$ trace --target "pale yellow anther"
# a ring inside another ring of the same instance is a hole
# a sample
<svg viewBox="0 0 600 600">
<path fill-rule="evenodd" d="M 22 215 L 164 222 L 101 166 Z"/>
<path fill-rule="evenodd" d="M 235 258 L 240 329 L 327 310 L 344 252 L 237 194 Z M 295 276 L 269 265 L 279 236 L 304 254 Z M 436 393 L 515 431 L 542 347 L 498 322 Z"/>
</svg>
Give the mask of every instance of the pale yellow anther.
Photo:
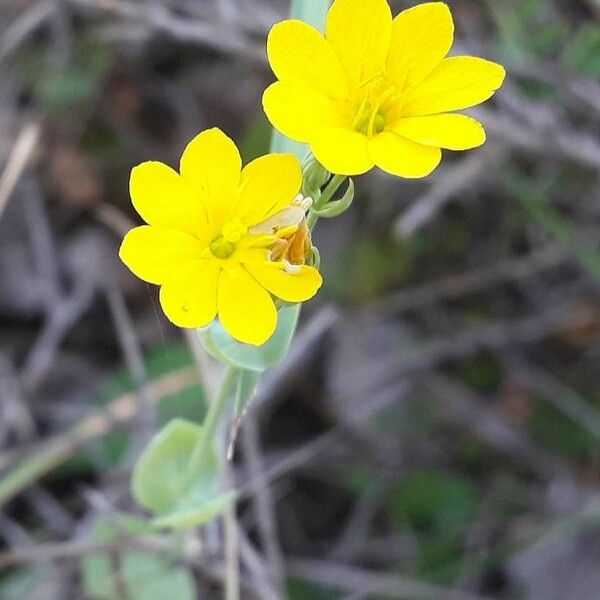
<svg viewBox="0 0 600 600">
<path fill-rule="evenodd" d="M 287 273 L 292 275 L 298 273 L 301 269 L 300 265 L 297 265 L 293 264 L 286 260 L 283 261 L 284 265 L 284 271 Z"/>
</svg>

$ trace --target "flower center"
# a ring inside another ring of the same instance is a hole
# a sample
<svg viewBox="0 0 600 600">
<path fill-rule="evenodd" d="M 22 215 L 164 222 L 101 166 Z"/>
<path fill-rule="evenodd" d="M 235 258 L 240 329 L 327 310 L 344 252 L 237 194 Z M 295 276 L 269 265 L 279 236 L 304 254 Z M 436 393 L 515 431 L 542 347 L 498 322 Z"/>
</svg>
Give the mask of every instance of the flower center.
<svg viewBox="0 0 600 600">
<path fill-rule="evenodd" d="M 234 252 L 236 248 L 235 244 L 241 240 L 243 236 L 247 233 L 248 229 L 237 217 L 224 225 L 220 236 L 216 237 L 209 245 L 210 251 L 215 257 L 223 260 L 229 258 Z"/>
<path fill-rule="evenodd" d="M 247 233 L 248 229 L 238 218 L 234 218 L 233 220 L 225 224 L 222 229 L 222 236 L 228 241 L 233 243 L 237 242 Z"/>
<path fill-rule="evenodd" d="M 384 106 L 386 102 L 393 94 L 395 90 L 394 86 L 385 87 L 385 80 L 380 76 L 375 76 L 362 84 L 361 88 L 363 92 L 353 123 L 353 129 L 358 132 L 371 137 L 382 132 L 384 130 L 386 122 L 386 111 Z"/>
</svg>

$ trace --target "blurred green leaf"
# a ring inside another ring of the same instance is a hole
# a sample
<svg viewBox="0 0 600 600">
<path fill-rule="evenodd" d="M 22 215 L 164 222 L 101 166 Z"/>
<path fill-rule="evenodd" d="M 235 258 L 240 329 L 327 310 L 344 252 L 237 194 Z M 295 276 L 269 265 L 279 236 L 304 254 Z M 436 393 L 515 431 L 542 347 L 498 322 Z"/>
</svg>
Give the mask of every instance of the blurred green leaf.
<svg viewBox="0 0 600 600">
<path fill-rule="evenodd" d="M 392 286 L 396 282 L 405 278 L 412 269 L 414 248 L 410 239 L 399 244 L 380 235 L 357 240 L 346 249 L 334 262 L 330 261 L 324 266 L 325 274 L 325 285 L 330 293 L 341 300 L 353 302 L 373 299 Z"/>
<path fill-rule="evenodd" d="M 425 470 L 412 473 L 400 484 L 396 488 L 392 494 L 390 507 L 395 520 L 401 527 L 408 522 L 411 528 L 423 531 L 434 531 L 438 534 L 452 536 L 463 529 L 475 517 L 477 508 L 477 495 L 475 487 L 467 481 L 439 471 Z"/>
<path fill-rule="evenodd" d="M 498 390 L 503 380 L 503 373 L 497 360 L 488 355 L 480 354 L 467 361 L 462 368 L 462 376 L 466 384 L 481 393 L 492 393 Z"/>
<path fill-rule="evenodd" d="M 94 470 L 101 470 L 117 464 L 127 453 L 131 437 L 129 431 L 113 431 L 77 454 L 57 471 L 58 476 L 69 476 Z M 165 425 L 174 418 L 179 417 L 198 423 L 202 422 L 206 408 L 204 391 L 200 385 L 195 384 L 177 393 L 166 395 L 159 399 L 156 407 L 159 426 Z M 152 381 L 174 372 L 194 365 L 194 361 L 186 345 L 182 343 L 173 343 L 154 349 L 144 356 L 144 366 L 148 380 Z M 126 368 L 119 368 L 106 382 L 102 390 L 92 402 L 101 408 L 122 395 L 135 391 L 135 386 Z"/>
<path fill-rule="evenodd" d="M 552 182 L 537 181 L 524 176 L 517 172 L 513 172 L 511 176 L 505 179 L 505 184 L 508 189 L 520 202 L 532 218 L 572 255 L 575 260 L 595 279 L 600 280 L 600 252 L 591 243 L 582 239 L 578 232 L 567 219 L 562 216 L 550 203 L 547 199 L 547 193 Z"/>
<path fill-rule="evenodd" d="M 600 78 L 600 25 L 596 23 L 590 23 L 583 26 L 575 34 L 566 48 L 563 56 L 563 60 L 566 67 L 581 74 L 597 78 Z"/>
<path fill-rule="evenodd" d="M 295 579 L 289 579 L 287 585 L 287 596 L 288 600 L 335 600 L 342 597 L 343 595 L 331 589 Z"/>
<path fill-rule="evenodd" d="M 487 0 L 487 4 L 495 18 L 498 26 L 503 57 L 508 63 L 523 64 L 530 62 L 532 58 L 542 59 L 551 58 L 561 50 L 569 33 L 567 25 L 560 20 L 554 19 L 551 11 L 547 10 L 546 0 L 507 0 L 500 2 L 493 0 Z"/>
<path fill-rule="evenodd" d="M 126 551 L 113 558 L 105 554 L 92 555 L 84 559 L 82 564 L 83 580 L 86 596 L 94 600 L 122 600 L 124 592 L 129 600 L 161 600 L 172 597 L 178 600 L 194 600 L 196 596 L 194 581 L 189 570 L 175 565 L 172 561 L 147 552 L 135 551 Z M 93 540 L 100 543 L 109 543 L 117 541 L 120 535 L 127 534 L 134 536 L 148 533 L 149 528 L 146 522 L 136 517 L 125 515 L 120 515 L 108 521 L 101 521 L 93 532 Z"/>
<path fill-rule="evenodd" d="M 209 327 L 197 330 L 200 340 L 205 348 L 213 357 L 222 362 L 247 370 L 261 372 L 278 363 L 286 354 L 295 332 L 300 311 L 301 304 L 283 306 L 279 311 L 277 328 L 272 337 L 262 346 L 254 346 L 242 343 L 232 338 L 216 319 Z"/>
<path fill-rule="evenodd" d="M 421 576 L 425 577 L 430 581 L 442 584 L 453 582 L 461 572 L 464 551 L 461 544 L 455 540 L 446 538 L 435 538 L 433 536 L 421 542 L 418 563 L 418 570 Z"/>
<path fill-rule="evenodd" d="M 156 518 L 154 524 L 159 527 L 187 527 L 204 523 L 221 512 L 236 496 L 231 493 L 219 495 L 218 491 L 219 479 L 219 459 L 214 445 L 210 445 L 209 453 L 194 468 L 190 470 L 190 459 L 202 433 L 202 428 L 195 424 L 176 418 L 157 434 L 139 460 L 134 470 L 132 482 L 132 494 L 140 504 L 154 513 Z"/>
<path fill-rule="evenodd" d="M 105 77 L 112 62 L 112 53 L 109 45 L 98 43 L 90 39 L 76 38 L 69 60 L 66 64 L 55 64 L 49 60 L 47 52 L 41 52 L 37 48 L 22 57 L 21 65 L 23 76 L 29 87 L 34 100 L 41 108 L 57 117 L 62 117 L 76 105 L 92 97 L 103 83 Z"/>
<path fill-rule="evenodd" d="M 466 480 L 437 470 L 422 470 L 411 473 L 395 488 L 390 497 L 389 510 L 400 531 L 409 528 L 417 537 L 420 550 L 418 558 L 418 575 L 430 581 L 440 583 L 449 583 L 459 574 L 463 561 L 464 550 L 461 538 L 477 515 L 479 502 L 475 486 Z"/>
<path fill-rule="evenodd" d="M 39 576 L 34 571 L 24 570 L 20 570 L 0 578 L 0 597 L 3 600 L 21 600 L 33 597 L 35 587 L 40 584 Z"/>
<path fill-rule="evenodd" d="M 346 487 L 356 495 L 360 495 L 371 492 L 377 489 L 381 486 L 381 480 L 378 474 L 373 472 L 371 469 L 365 468 L 359 465 L 352 465 L 344 471 L 344 480 Z"/>
<path fill-rule="evenodd" d="M 572 460 L 586 461 L 593 453 L 597 453 L 600 448 L 598 441 L 589 433 L 573 422 L 552 406 L 546 402 L 538 402 L 528 422 L 527 427 L 532 438 L 542 445 L 549 448 L 557 454 Z"/>
</svg>

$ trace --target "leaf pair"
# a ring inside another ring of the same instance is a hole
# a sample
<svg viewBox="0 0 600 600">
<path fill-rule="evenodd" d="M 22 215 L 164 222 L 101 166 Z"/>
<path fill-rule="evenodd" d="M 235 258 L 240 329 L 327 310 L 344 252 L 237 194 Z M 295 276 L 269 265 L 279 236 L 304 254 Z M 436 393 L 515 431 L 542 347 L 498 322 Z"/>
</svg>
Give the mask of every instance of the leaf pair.
<svg viewBox="0 0 600 600">
<path fill-rule="evenodd" d="M 207 352 L 217 360 L 241 369 L 260 373 L 279 362 L 286 354 L 295 332 L 300 311 L 300 304 L 282 306 L 279 311 L 277 329 L 269 340 L 261 346 L 253 346 L 239 342 L 231 337 L 218 321 L 214 321 L 210 326 L 197 330 L 200 340 Z"/>
<path fill-rule="evenodd" d="M 194 466 L 189 460 L 202 434 L 202 427 L 181 419 L 175 419 L 166 426 L 153 440 L 143 454 L 135 468 L 132 483 L 133 495 L 140 504 L 154 513 L 155 517 L 152 523 L 155 527 L 185 528 L 200 525 L 207 522 L 225 510 L 235 498 L 235 491 L 221 493 L 219 489 L 219 460 L 214 443 L 210 443 L 203 459 Z"/>
</svg>

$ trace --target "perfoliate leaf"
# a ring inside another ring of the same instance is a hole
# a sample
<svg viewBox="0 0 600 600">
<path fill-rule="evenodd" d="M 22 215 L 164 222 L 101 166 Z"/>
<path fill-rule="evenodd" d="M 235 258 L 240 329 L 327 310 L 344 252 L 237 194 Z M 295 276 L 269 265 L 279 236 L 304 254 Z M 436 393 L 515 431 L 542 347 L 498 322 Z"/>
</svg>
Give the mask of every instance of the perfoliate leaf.
<svg viewBox="0 0 600 600">
<path fill-rule="evenodd" d="M 236 498 L 236 493 L 233 491 L 229 491 L 204 501 L 196 508 L 176 510 L 152 520 L 152 525 L 157 528 L 167 528 L 180 529 L 192 527 L 208 522 L 223 512 Z"/>
<path fill-rule="evenodd" d="M 209 444 L 207 455 L 195 466 L 190 468 L 190 458 L 202 433 L 202 427 L 177 418 L 159 432 L 143 454 L 135 468 L 132 483 L 132 492 L 137 501 L 156 515 L 151 524 L 155 527 L 187 527 L 196 526 L 206 522 L 221 512 L 235 499 L 234 492 L 219 494 L 219 463 L 217 453 L 213 444 Z"/>
<path fill-rule="evenodd" d="M 139 460 L 133 473 L 132 489 L 135 499 L 143 506 L 159 514 L 173 510 L 184 498 L 197 488 L 205 490 L 208 497 L 216 492 L 218 473 L 218 458 L 213 446 L 197 472 L 189 472 L 188 467 L 190 457 L 202 431 L 201 426 L 179 419 L 175 419 L 162 429 L 152 441 Z"/>
<path fill-rule="evenodd" d="M 85 558 L 82 564 L 83 580 L 86 596 L 94 600 L 121 600 L 123 591 L 129 600 L 161 600 L 167 597 L 173 597 L 179 600 L 192 600 L 197 597 L 193 580 L 189 571 L 174 564 L 169 560 L 151 553 L 134 550 L 120 553 L 115 562 L 105 553 L 93 554 Z M 149 531 L 148 523 L 134 516 L 123 515 L 111 520 L 100 522 L 93 531 L 93 539 L 98 542 L 109 543 L 118 540 L 120 534 L 129 534 L 135 536 Z M 119 577 L 123 590 L 116 584 Z"/>
<path fill-rule="evenodd" d="M 206 351 L 218 360 L 246 370 L 261 372 L 279 362 L 286 354 L 296 329 L 301 305 L 295 304 L 282 307 L 279 311 L 277 328 L 274 334 L 264 345 L 258 347 L 239 342 L 232 338 L 217 320 L 207 327 L 197 330 L 200 339 Z"/>
</svg>

